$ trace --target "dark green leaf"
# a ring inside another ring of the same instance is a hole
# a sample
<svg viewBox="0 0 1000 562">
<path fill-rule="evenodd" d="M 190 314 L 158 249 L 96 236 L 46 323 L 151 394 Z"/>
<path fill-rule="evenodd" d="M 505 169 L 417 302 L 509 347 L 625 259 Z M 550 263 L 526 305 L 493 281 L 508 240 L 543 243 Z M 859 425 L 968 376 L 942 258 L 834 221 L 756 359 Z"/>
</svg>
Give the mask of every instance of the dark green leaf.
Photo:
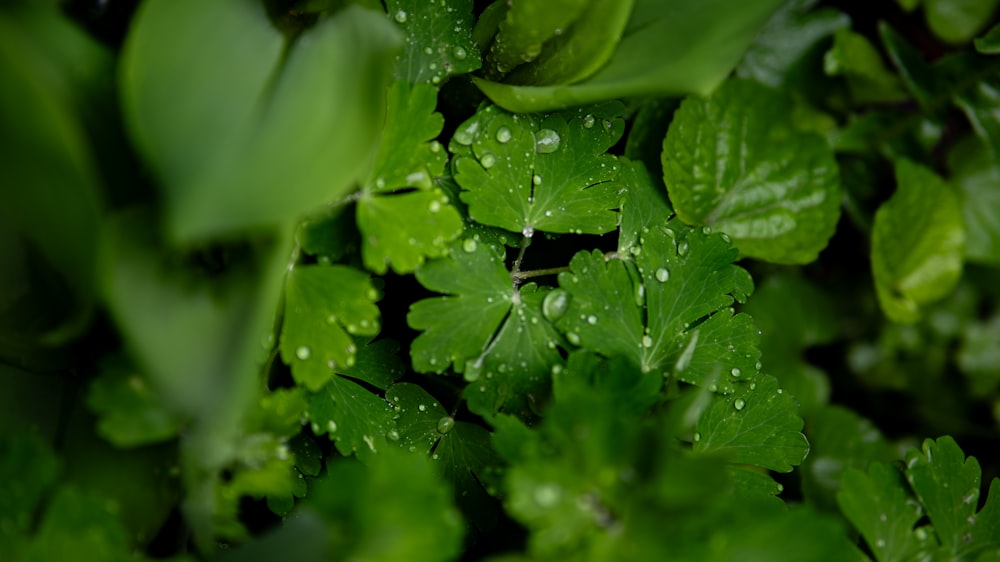
<svg viewBox="0 0 1000 562">
<path fill-rule="evenodd" d="M 388 0 L 386 6 L 388 13 L 402 29 L 405 39 L 403 52 L 397 59 L 395 70 L 396 78 L 415 84 L 439 84 L 451 76 L 471 72 L 478 69 L 482 64 L 479 48 L 472 38 L 472 0 L 456 0 L 442 1 L 439 6 L 423 0 Z"/>
<path fill-rule="evenodd" d="M 448 148 L 456 155 L 453 165 L 455 180 L 463 189 L 462 200 L 469 205 L 469 216 L 479 223 L 499 227 L 531 237 L 536 231 L 599 234 L 613 230 L 616 226 L 621 187 L 616 180 L 619 164 L 616 157 L 605 153 L 622 135 L 624 124 L 619 117 L 623 107 L 616 103 L 542 116 L 511 115 L 493 106 L 485 106 L 458 128 Z"/>
<path fill-rule="evenodd" d="M 977 134 L 987 145 L 991 149 L 994 160 L 1000 160 L 1000 78 L 995 76 L 983 79 L 970 88 L 956 93 L 954 100 L 967 116 Z"/>
<path fill-rule="evenodd" d="M 964 43 L 972 39 L 994 16 L 998 4 L 997 0 L 923 0 L 927 24 L 932 32 L 947 43 L 958 44 Z"/>
<path fill-rule="evenodd" d="M 630 160 L 623 168 L 619 179 L 627 188 L 621 211 L 621 222 L 619 231 L 618 252 L 624 256 L 636 251 L 641 251 L 640 239 L 643 233 L 665 224 L 674 213 L 667 198 L 666 189 L 658 179 L 653 176 L 643 163 Z"/>
<path fill-rule="evenodd" d="M 380 329 L 378 308 L 373 303 L 380 297 L 365 273 L 345 266 L 306 265 L 293 268 L 286 279 L 286 303 L 281 338 L 281 357 L 291 368 L 295 380 L 313 391 L 319 390 L 333 375 L 335 369 L 352 366 L 355 362 L 356 345 L 350 335 L 375 336 Z"/>
<path fill-rule="evenodd" d="M 561 35 L 573 25 L 575 20 L 584 12 L 590 2 L 586 0 L 559 0 L 543 3 L 520 0 L 515 0 L 507 3 L 504 17 L 499 23 L 487 60 L 491 66 L 489 70 L 502 75 L 522 64 L 536 59 L 542 51 L 544 43 L 555 36 Z"/>
<path fill-rule="evenodd" d="M 807 263 L 814 260 L 833 234 L 840 212 L 841 190 L 837 164 L 830 149 L 820 136 L 797 131 L 790 118 L 790 104 L 777 92 L 753 82 L 736 80 L 728 82 L 708 99 L 689 98 L 681 104 L 664 142 L 663 162 L 665 182 L 675 209 L 682 220 L 693 225 L 705 224 L 729 234 L 742 254 L 780 263 Z"/>
<path fill-rule="evenodd" d="M 996 189 L 1000 182 L 1000 170 L 992 153 L 984 143 L 973 137 L 969 137 L 956 143 L 948 155 L 951 183 L 958 188 L 966 234 L 966 258 L 970 261 L 996 264 L 1000 262 L 1000 190 Z"/>
<path fill-rule="evenodd" d="M 918 503 L 909 496 L 901 475 L 892 466 L 881 463 L 871 463 L 867 473 L 854 468 L 847 469 L 842 476 L 842 489 L 837 495 L 837 500 L 844 514 L 860 532 L 878 561 L 908 560 L 915 555 L 918 549 L 918 542 L 913 533 L 913 525 L 923 516 L 923 510 Z"/>
<path fill-rule="evenodd" d="M 975 39 L 975 46 L 977 51 L 984 54 L 1000 54 L 1000 23 L 992 27 L 987 33 L 980 37 Z"/>
<path fill-rule="evenodd" d="M 880 54 L 864 35 L 845 29 L 840 29 L 834 34 L 835 41 L 833 47 L 825 54 L 824 69 L 827 74 L 833 76 L 844 76 L 854 103 L 860 105 L 876 103 L 890 103 L 904 101 L 908 97 L 899 79 L 886 68 L 882 61 Z"/>
<path fill-rule="evenodd" d="M 99 416 L 98 431 L 100 435 L 118 447 L 130 447 L 163 441 L 175 437 L 181 427 L 181 421 L 164 402 L 157 389 L 123 357 L 113 357 L 103 364 L 100 376 L 91 382 L 87 399 L 88 407 Z"/>
<path fill-rule="evenodd" d="M 897 187 L 896 193 L 876 211 L 872 237 L 872 266 L 878 297 L 883 310 L 890 319 L 899 322 L 914 322 L 920 315 L 920 307 L 944 296 L 953 289 L 961 274 L 964 252 L 965 236 L 960 206 L 954 193 L 936 174 L 924 167 L 905 160 L 897 160 L 895 164 Z"/>
</svg>

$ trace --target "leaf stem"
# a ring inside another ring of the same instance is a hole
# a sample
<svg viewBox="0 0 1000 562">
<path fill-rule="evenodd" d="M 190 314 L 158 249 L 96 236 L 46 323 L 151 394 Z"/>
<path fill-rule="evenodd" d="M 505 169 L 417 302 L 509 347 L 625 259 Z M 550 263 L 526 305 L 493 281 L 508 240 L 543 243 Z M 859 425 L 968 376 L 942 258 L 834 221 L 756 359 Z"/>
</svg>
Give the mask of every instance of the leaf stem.
<svg viewBox="0 0 1000 562">
<path fill-rule="evenodd" d="M 514 262 L 512 270 L 510 274 L 516 288 L 518 286 L 523 278 L 520 268 L 526 251 L 531 242 L 531 237 L 524 236 L 521 241 L 518 255 Z"/>
<path fill-rule="evenodd" d="M 560 266 L 562 267 L 557 267 L 534 270 L 512 272 L 511 276 L 517 283 L 530 278 L 551 275 L 555 275 L 562 272 L 566 272 L 570 270 L 568 266 Z"/>
</svg>

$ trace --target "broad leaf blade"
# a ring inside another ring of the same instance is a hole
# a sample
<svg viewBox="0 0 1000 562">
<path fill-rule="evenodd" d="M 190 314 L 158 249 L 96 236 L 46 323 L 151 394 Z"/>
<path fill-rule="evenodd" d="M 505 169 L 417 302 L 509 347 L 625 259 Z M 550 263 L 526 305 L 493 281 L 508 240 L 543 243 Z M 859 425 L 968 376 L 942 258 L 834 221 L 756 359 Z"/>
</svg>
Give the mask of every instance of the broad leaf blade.
<svg viewBox="0 0 1000 562">
<path fill-rule="evenodd" d="M 872 463 L 867 473 L 854 468 L 847 469 L 842 477 L 842 489 L 837 495 L 837 500 L 844 514 L 860 532 L 879 562 L 910 559 L 917 552 L 919 544 L 913 533 L 913 527 L 923 514 L 922 507 L 910 497 L 900 474 L 892 466 L 881 463 Z"/>
<path fill-rule="evenodd" d="M 779 263 L 807 263 L 814 260 L 833 234 L 839 217 L 841 190 L 837 165 L 832 152 L 820 136 L 797 131 L 789 117 L 790 105 L 779 93 L 752 82 L 735 80 L 727 83 L 707 99 L 689 98 L 682 103 L 664 141 L 663 161 L 665 182 L 675 209 L 682 220 L 693 225 L 705 224 L 727 233 L 743 254 Z"/>
<path fill-rule="evenodd" d="M 961 274 L 965 241 L 964 228 L 959 204 L 953 192 L 936 174 L 921 166 L 905 160 L 896 160 L 897 191 L 876 213 L 872 236 L 872 266 L 879 302 L 889 318 L 899 322 L 913 322 L 920 316 L 920 306 L 942 297 L 952 290 Z"/>
<path fill-rule="evenodd" d="M 402 28 L 405 39 L 403 53 L 396 58 L 395 77 L 416 84 L 440 84 L 453 75 L 464 74 L 479 69 L 482 63 L 478 46 L 472 39 L 472 0 L 450 0 L 439 7 L 424 0 L 387 0 L 386 7 L 389 15 Z"/>
</svg>

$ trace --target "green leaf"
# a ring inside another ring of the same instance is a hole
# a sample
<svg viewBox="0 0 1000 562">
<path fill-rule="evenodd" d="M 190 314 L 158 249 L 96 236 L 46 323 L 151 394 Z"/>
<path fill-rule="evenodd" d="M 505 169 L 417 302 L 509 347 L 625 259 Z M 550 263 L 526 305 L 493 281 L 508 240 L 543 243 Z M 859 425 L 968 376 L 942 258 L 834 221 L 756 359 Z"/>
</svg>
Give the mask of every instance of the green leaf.
<svg viewBox="0 0 1000 562">
<path fill-rule="evenodd" d="M 956 104 L 966 114 L 976 133 L 987 145 L 992 151 L 994 159 L 1000 160 L 1000 78 L 993 76 L 979 81 L 972 87 L 955 93 L 954 100 Z"/>
<path fill-rule="evenodd" d="M 906 478 L 926 512 L 945 551 L 953 555 L 972 555 L 983 550 L 1000 548 L 1000 540 L 994 532 L 1000 528 L 1000 519 L 996 504 L 997 500 L 992 493 L 983 512 L 987 517 L 977 517 L 976 513 L 980 494 L 981 470 L 978 462 L 973 456 L 967 459 L 955 441 L 949 435 L 936 440 L 926 439 L 920 451 L 911 448 L 906 457 Z"/>
<path fill-rule="evenodd" d="M 133 447 L 175 438 L 183 423 L 163 401 L 156 388 L 123 357 L 112 357 L 102 365 L 100 375 L 91 382 L 87 398 L 88 407 L 101 417 L 96 430 L 100 435 L 118 447 Z"/>
<path fill-rule="evenodd" d="M 416 84 L 439 84 L 453 75 L 464 74 L 479 69 L 482 64 L 479 48 L 472 38 L 472 0 L 450 0 L 439 7 L 422 0 L 387 0 L 386 7 L 388 13 L 403 30 L 404 40 L 403 53 L 396 58 L 395 77 Z"/>
<path fill-rule="evenodd" d="M 932 67 L 924 59 L 922 53 L 913 46 L 888 24 L 881 22 L 879 26 L 879 33 L 890 58 L 899 71 L 901 77 L 908 88 L 924 109 L 931 109 L 934 104 L 934 99 L 940 89 L 939 78 Z"/>
<path fill-rule="evenodd" d="M 658 179 L 653 176 L 643 163 L 636 161 L 627 161 L 623 168 L 619 179 L 627 188 L 621 211 L 621 224 L 619 230 L 618 253 L 624 256 L 636 251 L 642 252 L 639 241 L 643 233 L 653 228 L 666 224 L 673 211 L 667 198 L 666 189 Z"/>
<path fill-rule="evenodd" d="M 948 153 L 948 165 L 950 172 L 950 181 L 957 189 L 961 206 L 966 235 L 966 260 L 992 264 L 1000 264 L 1000 190 L 995 189 L 1000 182 L 1000 170 L 993 155 L 986 144 L 973 137 L 968 137 L 956 143 Z"/>
<path fill-rule="evenodd" d="M 354 364 L 357 347 L 350 335 L 374 336 L 380 331 L 379 311 L 374 302 L 380 297 L 366 273 L 345 266 L 306 265 L 294 267 L 289 273 L 286 282 L 286 303 L 280 344 L 281 356 L 285 363 L 291 366 L 294 379 L 313 391 L 319 390 L 333 375 L 338 366 L 350 367 Z"/>
<path fill-rule="evenodd" d="M 436 472 L 429 459 L 389 448 L 364 466 L 351 460 L 342 460 L 332 464 L 327 475 L 318 482 L 307 501 L 308 509 L 322 516 L 326 524 L 330 550 L 338 558 L 385 562 L 408 560 L 416 562 L 444 562 L 456 559 L 461 551 L 463 530 L 460 516 L 451 501 L 451 491 Z"/>
<path fill-rule="evenodd" d="M 834 232 L 840 213 L 841 190 L 837 164 L 827 144 L 818 136 L 797 131 L 790 118 L 790 105 L 779 93 L 753 82 L 734 80 L 727 83 L 709 98 L 688 98 L 681 105 L 665 139 L 663 155 L 664 177 L 674 207 L 681 219 L 691 225 L 704 224 L 727 233 L 744 255 L 779 263 L 806 263 L 815 260 Z"/>
<path fill-rule="evenodd" d="M 921 506 L 909 496 L 901 475 L 892 466 L 881 463 L 872 463 L 866 473 L 854 468 L 847 469 L 842 476 L 842 489 L 837 495 L 837 500 L 844 514 L 860 532 L 878 561 L 908 560 L 916 554 L 919 546 L 917 538 L 913 535 L 913 525 L 924 515 Z"/>
<path fill-rule="evenodd" d="M 299 223 L 295 238 L 303 252 L 317 257 L 318 263 L 326 265 L 339 261 L 347 255 L 357 251 L 359 243 L 358 231 L 355 218 L 342 207 L 334 207 L 313 215 Z"/>
<path fill-rule="evenodd" d="M 527 45 L 527 52 L 522 52 L 521 59 L 528 63 L 517 67 L 505 80 L 514 84 L 543 85 L 571 84 L 587 78 L 599 70 L 612 56 L 632 13 L 635 0 L 592 0 L 588 2 L 569 0 L 581 8 L 573 21 L 560 25 L 559 30 L 540 50 L 540 55 L 529 60 L 524 60 L 540 46 L 535 43 Z M 511 18 L 517 5 L 532 5 L 536 2 L 515 2 L 509 11 L 507 20 L 501 24 L 494 46 L 505 45 L 504 41 L 513 34 L 510 28 L 519 31 L 526 27 L 524 20 L 530 20 L 534 14 L 518 13 L 520 21 Z M 568 10 L 549 2 L 545 9 L 564 17 L 573 14 Z M 509 27 L 503 24 L 512 21 L 513 25 Z"/>
<path fill-rule="evenodd" d="M 81 559 L 81 552 L 86 560 L 119 561 L 136 560 L 130 553 L 124 530 L 112 508 L 100 499 L 71 487 L 64 487 L 59 489 L 49 503 L 38 530 L 30 542 L 26 544 L 18 560 L 25 562 L 42 562 L 56 560 Z"/>
<path fill-rule="evenodd" d="M 715 0 L 693 3 L 682 0 L 637 0 L 622 37 L 610 59 L 596 73 L 577 83 L 542 86 L 504 84 L 474 78 L 477 86 L 496 104 L 514 112 L 538 112 L 594 103 L 611 99 L 647 95 L 665 96 L 692 93 L 707 94 L 717 87 L 731 71 L 773 11 L 781 4 L 781 0 L 758 0 L 737 3 L 730 0 Z"/>
<path fill-rule="evenodd" d="M 809 451 L 809 443 L 801 432 L 804 423 L 798 414 L 798 406 L 792 397 L 780 388 L 776 379 L 767 375 L 757 375 L 749 383 L 736 385 L 733 393 L 726 395 L 713 395 L 710 403 L 698 421 L 693 447 L 695 453 L 719 453 L 733 463 L 750 464 L 781 472 L 789 472 L 804 460 Z"/>
<path fill-rule="evenodd" d="M 49 445 L 35 433 L 19 432 L 13 435 L 0 435 L 0 514 L 0 553 L 8 559 L 14 559 L 10 551 L 16 537 L 26 533 L 32 528 L 35 512 L 51 487 L 55 484 L 59 469 L 59 463 Z"/>
<path fill-rule="evenodd" d="M 357 224 L 363 235 L 362 253 L 366 267 L 377 273 L 385 273 L 388 265 L 398 273 L 411 273 L 428 257 L 438 257 L 447 253 L 447 243 L 462 233 L 462 218 L 442 191 L 434 188 L 435 178 L 442 176 L 447 156 L 440 143 L 433 139 L 440 133 L 443 123 L 442 116 L 434 111 L 437 98 L 435 88 L 422 84 L 410 85 L 398 80 L 389 91 L 387 117 L 381 144 L 357 205 Z M 416 191 L 394 193 L 404 188 L 420 188 Z"/>
<path fill-rule="evenodd" d="M 125 116 L 133 138 L 162 184 L 170 233 L 175 239 L 187 242 L 261 226 L 282 225 L 324 202 L 341 196 L 358 176 L 373 147 L 384 116 L 384 91 L 391 63 L 400 43 L 396 30 L 384 16 L 353 5 L 321 20 L 288 46 L 281 32 L 270 23 L 263 4 L 248 0 L 221 2 L 206 6 L 195 0 L 146 2 L 137 13 L 125 45 L 122 66 L 122 93 Z"/>
<path fill-rule="evenodd" d="M 568 301 L 556 323 L 569 342 L 608 357 L 626 356 L 645 372 L 660 372 L 682 381 L 727 392 L 732 390 L 732 381 L 750 378 L 756 372 L 758 336 L 750 318 L 743 314 L 734 314 L 731 305 L 736 301 L 744 301 L 754 286 L 746 271 L 732 264 L 736 254 L 723 235 L 690 228 L 673 219 L 667 226 L 654 228 L 643 234 L 641 250 L 633 259 L 638 276 L 634 277 L 632 265 L 618 259 L 607 260 L 600 252 L 580 252 L 570 262 L 570 271 L 559 275 L 559 284 Z"/>
<path fill-rule="evenodd" d="M 442 473 L 454 486 L 456 503 L 470 521 L 481 530 L 491 529 L 496 523 L 496 506 L 484 486 L 494 487 L 500 459 L 491 444 L 489 432 L 481 426 L 462 421 L 456 421 L 433 397 L 420 387 L 412 383 L 397 383 L 386 391 L 386 398 L 394 408 L 397 416 L 397 433 L 389 435 L 390 440 L 398 440 L 400 448 L 430 456 Z"/>
<path fill-rule="evenodd" d="M 522 64 L 536 59 L 542 51 L 544 43 L 567 30 L 572 29 L 574 22 L 588 7 L 588 0 L 559 0 L 542 4 L 523 0 L 516 0 L 507 3 L 505 16 L 499 23 L 496 35 L 491 45 L 487 59 L 490 65 L 490 70 L 502 75 Z"/>
<path fill-rule="evenodd" d="M 977 51 L 984 54 L 989 54 L 991 55 L 1000 54 L 1000 23 L 992 27 L 989 31 L 982 36 L 975 39 L 974 43 Z"/>
<path fill-rule="evenodd" d="M 796 76 L 803 73 L 810 63 L 809 56 L 820 42 L 838 30 L 846 28 L 850 25 L 850 18 L 845 14 L 831 8 L 816 9 L 816 0 L 794 0 L 786 2 L 774 13 L 749 46 L 735 72 L 738 77 L 749 78 L 773 87 L 781 87 L 796 82 Z"/>
<path fill-rule="evenodd" d="M 986 25 L 991 21 L 998 5 L 997 0 L 924 0 L 924 7 L 927 24 L 932 32 L 947 43 L 958 44 L 964 43 L 970 40 Z"/>
<path fill-rule="evenodd" d="M 872 268 L 879 301 L 883 310 L 890 319 L 899 322 L 913 322 L 919 317 L 921 306 L 945 296 L 953 289 L 961 274 L 965 241 L 963 222 L 958 201 L 951 189 L 933 172 L 919 165 L 902 159 L 895 162 L 897 192 L 876 211 L 872 237 Z"/>
<path fill-rule="evenodd" d="M 782 387 L 796 399 L 803 414 L 807 415 L 829 401 L 830 384 L 826 373 L 806 361 L 804 355 L 807 348 L 831 342 L 837 336 L 838 318 L 834 302 L 823 289 L 798 276 L 776 274 L 768 277 L 760 284 L 754 294 L 742 311 L 751 316 L 761 331 L 761 352 L 764 370 L 778 379 Z"/>
<path fill-rule="evenodd" d="M 356 454 L 367 459 L 373 454 L 383 452 L 386 437 L 394 427 L 391 407 L 382 397 L 367 389 L 362 383 L 384 390 L 405 373 L 395 355 L 399 345 L 389 340 L 380 340 L 361 347 L 357 353 L 357 361 L 351 366 L 338 367 L 332 377 L 321 390 L 308 394 L 307 418 L 311 420 L 311 429 L 316 436 L 325 433 L 335 443 L 338 451 L 344 455 Z"/>
<path fill-rule="evenodd" d="M 834 36 L 835 42 L 824 58 L 824 69 L 827 75 L 835 76 L 840 75 L 845 77 L 852 98 L 855 104 L 892 103 L 906 100 L 907 96 L 899 79 L 886 68 L 882 61 L 880 54 L 864 35 L 845 29 L 838 29 Z"/>
<path fill-rule="evenodd" d="M 624 109 L 618 102 L 543 116 L 512 115 L 488 104 L 459 127 L 448 146 L 455 155 L 453 167 L 455 181 L 463 188 L 462 200 L 468 204 L 470 217 L 479 223 L 499 227 L 531 237 L 535 231 L 599 234 L 611 231 L 616 227 L 621 185 L 616 180 L 619 164 L 616 157 L 605 153 L 622 135 L 624 122 L 618 117 Z"/>
</svg>

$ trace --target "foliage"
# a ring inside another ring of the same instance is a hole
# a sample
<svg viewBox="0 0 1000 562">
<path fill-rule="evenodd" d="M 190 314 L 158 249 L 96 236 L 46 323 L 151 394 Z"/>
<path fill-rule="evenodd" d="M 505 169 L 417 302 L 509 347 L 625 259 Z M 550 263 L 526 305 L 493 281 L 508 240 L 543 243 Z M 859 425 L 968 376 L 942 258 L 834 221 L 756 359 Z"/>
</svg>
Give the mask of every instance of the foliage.
<svg viewBox="0 0 1000 562">
<path fill-rule="evenodd" d="M 0 522 L 0 560 L 576 560 L 1000 560 L 1000 448 L 1000 65 L 995 2 L 901 1 L 880 6 L 880 16 L 808 0 L 615 1 L 185 0 L 21 2 L 0 7 L 0 169 Z"/>
</svg>

